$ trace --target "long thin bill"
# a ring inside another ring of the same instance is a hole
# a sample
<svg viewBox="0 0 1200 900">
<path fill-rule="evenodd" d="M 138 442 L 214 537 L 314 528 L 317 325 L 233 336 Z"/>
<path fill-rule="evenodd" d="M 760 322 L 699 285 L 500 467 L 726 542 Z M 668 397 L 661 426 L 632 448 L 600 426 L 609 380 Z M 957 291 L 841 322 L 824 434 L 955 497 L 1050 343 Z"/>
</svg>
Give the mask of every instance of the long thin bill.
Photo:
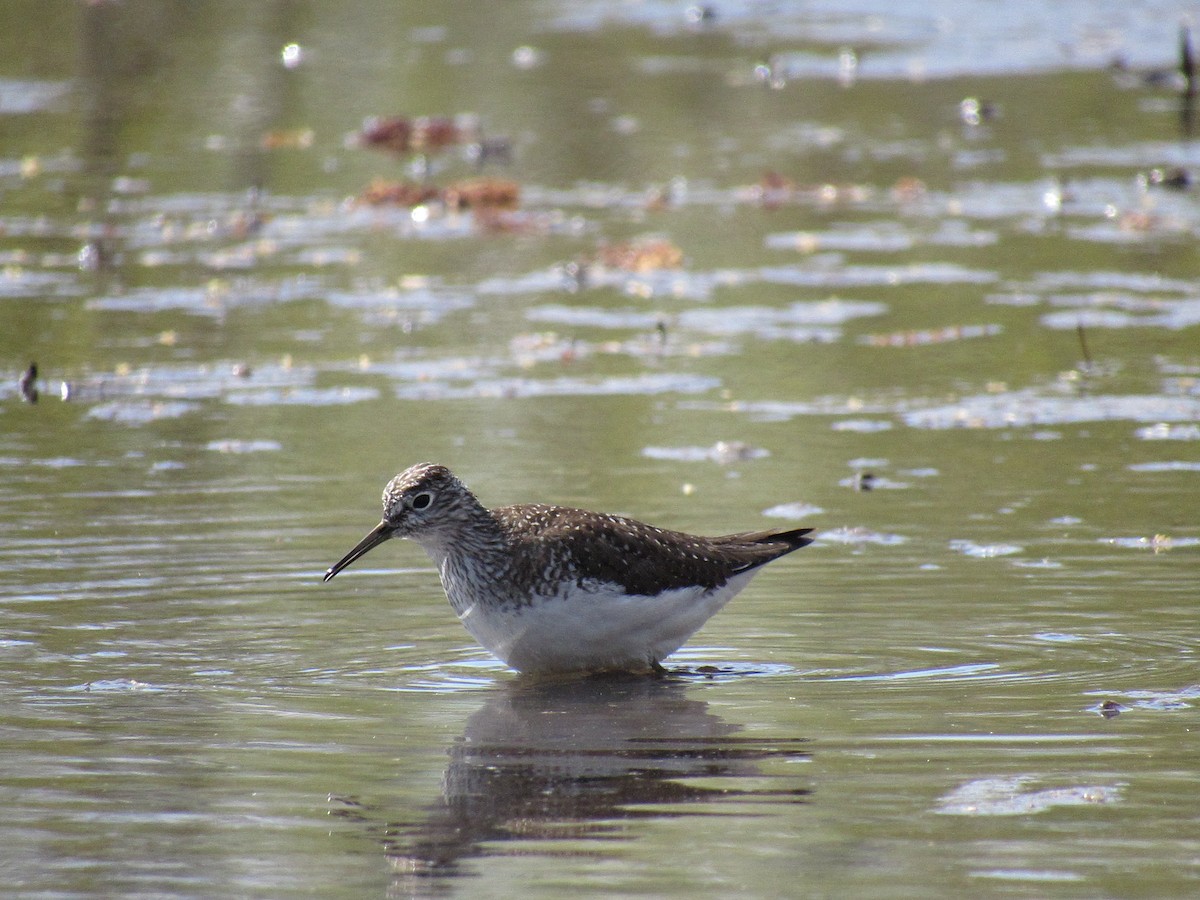
<svg viewBox="0 0 1200 900">
<path fill-rule="evenodd" d="M 342 570 L 374 548 L 392 537 L 393 531 L 391 525 L 384 519 L 371 531 L 351 550 L 341 559 L 327 570 L 322 580 L 327 582 Z"/>
</svg>

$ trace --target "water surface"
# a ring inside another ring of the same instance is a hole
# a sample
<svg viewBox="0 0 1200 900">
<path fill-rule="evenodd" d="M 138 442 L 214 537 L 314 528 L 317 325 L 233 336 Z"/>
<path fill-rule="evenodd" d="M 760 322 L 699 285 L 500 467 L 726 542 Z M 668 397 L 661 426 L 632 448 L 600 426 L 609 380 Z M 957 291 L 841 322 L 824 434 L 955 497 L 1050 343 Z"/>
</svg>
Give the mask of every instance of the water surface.
<svg viewBox="0 0 1200 900">
<path fill-rule="evenodd" d="M 311 3 L 7 4 L 0 68 L 0 666 L 4 884 L 13 896 L 613 896 L 1187 896 L 1198 888 L 1194 766 L 1200 697 L 1195 611 L 1200 574 L 1200 347 L 1194 118 L 1178 73 L 1180 2 L 712 5 L 537 2 L 482 6 Z M 668 679 L 531 684 L 471 645 L 417 547 L 390 544 L 325 586 L 319 575 L 378 520 L 378 492 L 393 473 L 426 458 L 450 464 L 490 505 L 534 500 L 596 507 L 699 533 L 809 524 L 820 541 L 772 567 L 672 660 Z M 359 134 L 370 117 L 433 117 L 462 140 L 396 153 L 364 146 Z"/>
</svg>

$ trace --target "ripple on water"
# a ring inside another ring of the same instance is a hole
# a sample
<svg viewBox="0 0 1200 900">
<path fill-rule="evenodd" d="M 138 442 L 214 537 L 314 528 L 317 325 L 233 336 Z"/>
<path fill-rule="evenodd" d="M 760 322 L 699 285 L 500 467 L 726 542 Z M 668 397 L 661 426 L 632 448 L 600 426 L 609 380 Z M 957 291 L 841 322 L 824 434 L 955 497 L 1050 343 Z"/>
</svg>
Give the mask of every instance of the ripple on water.
<svg viewBox="0 0 1200 900">
<path fill-rule="evenodd" d="M 679 404 L 679 408 L 693 411 L 742 413 L 752 416 L 756 421 L 771 422 L 782 422 L 798 416 L 818 415 L 822 416 L 869 413 L 882 414 L 894 412 L 897 404 L 891 401 L 872 401 L 852 396 L 825 396 L 806 401 L 686 401 Z"/>
<path fill-rule="evenodd" d="M 1057 330 L 1074 330 L 1080 327 L 1112 329 L 1134 327 L 1151 327 L 1178 330 L 1192 327 L 1200 323 L 1200 299 L 1170 301 L 1164 299 L 1153 304 L 1155 312 L 1139 314 L 1131 311 L 1103 309 L 1093 307 L 1047 313 L 1039 319 L 1045 327 Z"/>
<path fill-rule="evenodd" d="M 72 87 L 71 82 L 27 79 L 0 78 L 0 115 L 13 115 L 28 114 L 52 109 L 69 95 Z"/>
<path fill-rule="evenodd" d="M 327 406 L 351 404 L 379 398 L 380 393 L 376 388 L 357 386 L 348 386 L 329 388 L 319 388 L 298 386 L 293 388 L 277 389 L 243 390 L 229 393 L 225 398 L 226 402 L 236 405 L 251 406 L 300 405 L 307 406 Z"/>
<path fill-rule="evenodd" d="M 768 249 L 796 250 L 806 253 L 823 251 L 852 252 L 858 251 L 882 253 L 907 251 L 920 244 L 962 247 L 988 246 L 998 242 L 999 236 L 995 231 L 972 230 L 964 221 L 938 221 L 933 231 L 890 220 L 883 220 L 860 226 L 841 225 L 825 231 L 803 231 L 768 234 L 763 241 Z"/>
<path fill-rule="evenodd" d="M 1023 546 L 1002 543 L 988 544 L 980 544 L 970 540 L 960 539 L 954 539 L 949 542 L 949 547 L 953 550 L 969 557 L 981 559 L 986 559 L 1016 554 L 1024 550 Z"/>
<path fill-rule="evenodd" d="M 451 314 L 472 308 L 476 304 L 472 296 L 459 290 L 447 288 L 436 282 L 417 280 L 409 284 L 390 286 L 367 283 L 359 285 L 350 291 L 334 291 L 327 294 L 327 301 L 333 306 L 376 314 L 376 316 L 403 313 L 417 314 L 417 318 L 424 324 L 432 324 Z"/>
<path fill-rule="evenodd" d="M 814 504 L 796 501 L 776 505 L 763 510 L 762 514 L 768 517 L 790 519 L 800 521 L 825 513 L 824 509 Z"/>
<path fill-rule="evenodd" d="M 587 268 L 585 277 L 572 279 L 560 271 L 538 272 L 523 276 L 486 279 L 475 287 L 479 294 L 526 294 L 542 292 L 575 292 L 583 289 L 610 288 L 639 299 L 662 298 L 708 301 L 718 289 L 761 284 L 770 284 L 819 289 L 831 289 L 919 284 L 989 284 L 999 280 L 996 272 L 970 269 L 953 263 L 913 263 L 890 266 L 874 265 L 848 265 L 836 252 L 806 257 L 802 263 L 741 269 L 694 271 L 675 269 L 636 273 L 610 268 Z M 855 301 L 854 306 L 866 310 L 853 315 L 875 315 L 887 309 L 884 304 Z M 822 306 L 819 302 L 797 304 L 801 306 Z"/>
<path fill-rule="evenodd" d="M 1097 542 L 1117 547 L 1128 549 L 1143 549 L 1157 553 L 1179 548 L 1186 548 L 1200 546 L 1200 537 L 1183 536 L 1174 538 L 1164 534 L 1156 534 L 1151 536 L 1128 536 L 1099 538 Z"/>
<path fill-rule="evenodd" d="M 834 267 L 792 266 L 765 267 L 758 270 L 759 279 L 767 283 L 820 288 L 887 286 L 925 284 L 951 285 L 956 284 L 991 284 L 1000 279 L 997 272 L 971 269 L 951 263 L 914 263 L 894 266 L 848 265 Z"/>
<path fill-rule="evenodd" d="M 562 377 L 554 379 L 510 378 L 481 379 L 464 386 L 453 386 L 442 383 L 409 384 L 396 386 L 395 390 L 397 398 L 407 400 L 500 398 L 521 398 L 557 396 L 652 395 L 666 393 L 694 394 L 710 391 L 720 386 L 720 380 L 712 377 L 680 373 L 651 373 L 637 375 L 592 379 Z"/>
<path fill-rule="evenodd" d="M 178 418 L 199 408 L 199 404 L 190 402 L 175 400 L 119 400 L 95 405 L 88 410 L 87 417 L 128 425 L 144 425 L 153 422 Z"/>
<path fill-rule="evenodd" d="M 1157 394 L 1135 395 L 1049 396 L 1032 389 L 994 394 L 983 394 L 965 398 L 950 404 L 903 412 L 901 417 L 910 427 L 928 429 L 981 428 L 985 429 L 1124 420 L 1155 423 L 1200 420 L 1200 398 L 1161 395 Z"/>
<path fill-rule="evenodd" d="M 145 288 L 133 289 L 126 293 L 96 298 L 87 301 L 85 308 L 92 311 L 150 313 L 166 311 L 179 311 L 213 317 L 218 317 L 224 314 L 230 305 L 227 298 L 221 298 L 206 287 L 172 287 L 168 288 Z"/>
<path fill-rule="evenodd" d="M 658 447 L 650 446 L 643 448 L 642 455 L 648 458 L 686 462 L 709 461 L 725 465 L 737 462 L 767 457 L 771 453 L 763 448 L 751 446 L 739 441 L 720 441 L 709 447 L 690 446 L 674 447 Z"/>
<path fill-rule="evenodd" d="M 39 298 L 56 298 L 75 297 L 83 294 L 84 290 L 74 277 L 58 273 L 34 271 L 19 265 L 6 265 L 0 272 L 0 299 Z"/>
<path fill-rule="evenodd" d="M 282 444 L 273 440 L 256 440 L 227 439 L 210 441 L 206 446 L 207 450 L 228 454 L 241 454 L 278 451 L 282 450 Z"/>
<path fill-rule="evenodd" d="M 804 342 L 832 343 L 841 337 L 840 325 L 857 318 L 880 315 L 887 311 L 887 305 L 878 302 L 831 299 L 817 302 L 796 302 L 786 307 L 742 306 L 683 310 L 670 319 L 671 328 L 719 336 L 750 334 L 763 339 L 782 339 Z M 526 315 L 530 320 L 577 327 L 583 326 L 610 329 L 634 329 L 648 331 L 660 327 L 664 320 L 660 314 L 631 309 L 618 310 L 550 304 L 530 310 Z"/>
<path fill-rule="evenodd" d="M 547 304 L 527 310 L 526 318 L 533 321 L 576 327 L 588 327 L 604 329 L 624 329 L 651 330 L 656 328 L 662 319 L 659 314 L 636 309 L 608 309 L 596 307 L 582 307 L 557 304 Z"/>
<path fill-rule="evenodd" d="M 840 527 L 833 529 L 821 530 L 816 537 L 817 542 L 832 543 L 854 546 L 871 545 L 893 546 L 906 543 L 908 539 L 901 535 L 875 531 L 862 527 Z"/>
<path fill-rule="evenodd" d="M 1012 680 L 1021 676 L 1004 670 L 996 663 L 965 663 L 959 665 L 935 667 L 884 673 L 873 673 L 837 676 L 827 680 L 839 682 L 897 682 L 921 679 L 928 679 L 941 681 L 976 680 L 982 678 Z"/>
<path fill-rule="evenodd" d="M 1090 691 L 1088 695 L 1109 698 L 1116 696 L 1130 701 L 1129 706 L 1121 709 L 1139 709 L 1157 712 L 1172 712 L 1191 708 L 1200 702 L 1200 685 L 1195 685 L 1175 690 L 1143 690 L 1139 689 L 1120 691 Z"/>
<path fill-rule="evenodd" d="M 1200 471 L 1200 461 L 1184 460 L 1170 460 L 1131 464 L 1127 466 L 1128 471 L 1141 472 L 1165 472 Z"/>
<path fill-rule="evenodd" d="M 498 677 L 511 672 L 504 664 L 492 657 L 483 655 L 477 648 L 464 648 L 456 653 L 453 661 L 444 661 L 407 665 L 402 668 L 400 680 L 387 689 L 404 693 L 451 693 L 472 692 L 486 689 L 494 685 Z"/>
<path fill-rule="evenodd" d="M 66 691 L 76 693 L 112 693 L 135 692 L 160 692 L 166 688 L 127 678 L 119 678 L 117 679 L 104 679 L 72 686 L 65 688 Z"/>
<path fill-rule="evenodd" d="M 1166 277 L 1153 272 L 1096 270 L 1088 271 L 1067 271 L 1039 272 L 1024 288 L 1041 293 L 1055 290 L 1074 289 L 1103 292 L 1178 293 L 1187 296 L 1194 294 L 1196 287 L 1194 283 L 1186 280 Z"/>
<path fill-rule="evenodd" d="M 1007 777 L 976 779 L 959 786 L 941 797 L 933 812 L 945 815 L 1000 816 L 1036 814 L 1056 807 L 1110 804 L 1121 800 L 1122 788 L 1117 785 L 1072 785 L 1034 790 L 1024 789 L 1042 779 L 1034 774 Z"/>
<path fill-rule="evenodd" d="M 862 225 L 842 225 L 823 231 L 804 231 L 767 234 L 763 241 L 768 249 L 793 250 L 812 252 L 819 250 L 884 252 L 899 252 L 911 249 L 917 242 L 915 235 L 900 222 L 886 220 Z"/>
<path fill-rule="evenodd" d="M 894 427 L 892 422 L 885 420 L 855 419 L 844 419 L 831 424 L 831 430 L 863 434 L 876 433 L 890 430 Z"/>
<path fill-rule="evenodd" d="M 670 677 L 684 679 L 698 679 L 706 681 L 728 681 L 752 678 L 791 676 L 796 674 L 797 670 L 789 665 L 778 663 L 729 660 L 728 655 L 720 655 L 723 648 L 689 647 L 676 652 L 662 662 Z"/>
<path fill-rule="evenodd" d="M 782 308 L 746 306 L 694 309 L 684 310 L 676 319 L 679 327 L 714 335 L 751 334 L 764 339 L 788 339 L 800 342 L 810 341 L 828 343 L 840 339 L 841 331 L 837 326 L 858 318 L 882 315 L 888 310 L 886 304 L 870 301 L 849 301 L 836 298 L 817 302 L 798 301 Z"/>
<path fill-rule="evenodd" d="M 1181 424 L 1177 425 L 1161 422 L 1153 425 L 1140 428 L 1135 431 L 1136 436 L 1143 440 L 1200 440 L 1200 425 L 1194 424 Z"/>
</svg>

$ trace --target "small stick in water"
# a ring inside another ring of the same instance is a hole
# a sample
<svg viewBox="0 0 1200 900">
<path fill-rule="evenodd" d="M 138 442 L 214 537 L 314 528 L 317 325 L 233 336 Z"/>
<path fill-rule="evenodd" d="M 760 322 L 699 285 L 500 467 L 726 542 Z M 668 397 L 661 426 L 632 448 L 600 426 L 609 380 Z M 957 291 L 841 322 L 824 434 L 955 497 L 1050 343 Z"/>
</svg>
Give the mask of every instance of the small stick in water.
<svg viewBox="0 0 1200 900">
<path fill-rule="evenodd" d="M 18 384 L 20 392 L 24 400 L 32 404 L 37 402 L 38 398 L 38 391 L 36 382 L 38 372 L 36 362 L 31 362 L 29 366 L 20 376 Z"/>
<path fill-rule="evenodd" d="M 1089 368 L 1092 364 L 1092 360 L 1087 343 L 1085 331 L 1083 324 L 1079 322 L 1076 329 L 1082 352 L 1084 362 Z"/>
<path fill-rule="evenodd" d="M 1180 26 L 1180 71 L 1185 81 L 1184 96 L 1189 99 L 1194 98 L 1197 92 L 1196 77 L 1196 64 L 1192 46 L 1190 28 L 1185 24 Z"/>
</svg>

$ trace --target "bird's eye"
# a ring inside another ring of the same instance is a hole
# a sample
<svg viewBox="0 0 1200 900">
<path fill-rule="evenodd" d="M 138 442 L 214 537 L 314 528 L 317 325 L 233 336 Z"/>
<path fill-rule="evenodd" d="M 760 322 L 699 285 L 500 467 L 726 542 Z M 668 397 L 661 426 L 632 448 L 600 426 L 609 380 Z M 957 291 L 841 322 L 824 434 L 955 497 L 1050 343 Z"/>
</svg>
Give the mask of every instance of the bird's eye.
<svg viewBox="0 0 1200 900">
<path fill-rule="evenodd" d="M 415 510 L 422 510 L 428 508 L 432 502 L 432 495 L 428 493 L 420 493 L 413 497 L 411 501 L 411 507 Z"/>
</svg>

